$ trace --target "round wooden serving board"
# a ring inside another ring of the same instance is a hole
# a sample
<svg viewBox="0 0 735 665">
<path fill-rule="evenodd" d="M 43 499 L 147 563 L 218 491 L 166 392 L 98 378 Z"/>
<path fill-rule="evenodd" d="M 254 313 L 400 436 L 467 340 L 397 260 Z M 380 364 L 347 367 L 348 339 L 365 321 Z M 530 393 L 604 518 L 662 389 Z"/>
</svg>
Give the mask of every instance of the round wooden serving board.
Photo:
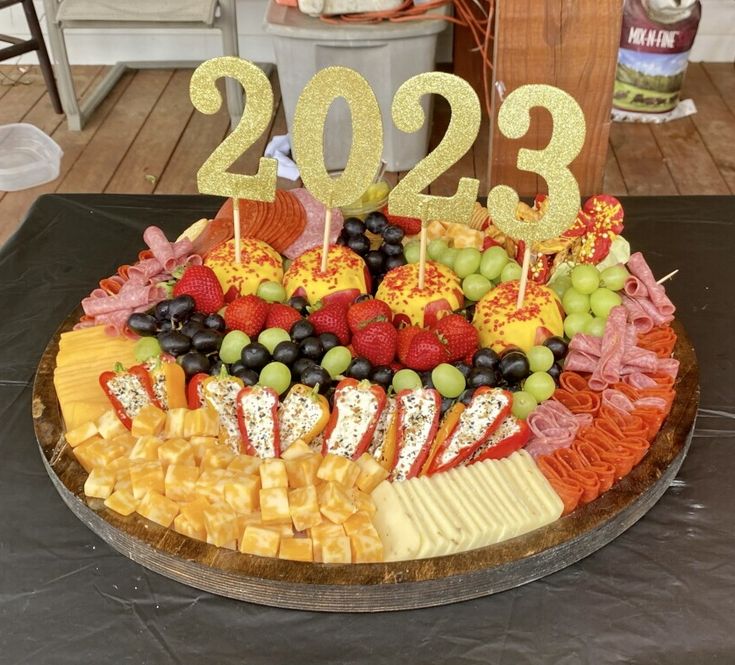
<svg viewBox="0 0 735 665">
<path fill-rule="evenodd" d="M 676 385 L 677 396 L 670 414 L 645 458 L 631 473 L 600 498 L 550 525 L 525 535 L 488 547 L 444 557 L 391 563 L 343 565 L 311 564 L 245 555 L 188 538 L 133 514 L 125 518 L 105 508 L 99 500 L 85 498 L 82 488 L 87 475 L 74 458 L 63 437 L 64 428 L 52 380 L 60 333 L 70 329 L 80 316 L 78 309 L 67 318 L 46 348 L 36 374 L 33 397 L 34 427 L 41 455 L 52 482 L 67 505 L 80 520 L 115 549 L 149 569 L 196 588 L 233 598 L 276 607 L 337 612 L 375 612 L 436 606 L 484 596 L 516 587 L 567 567 L 603 547 L 635 523 L 658 501 L 675 477 L 689 448 L 699 399 L 698 368 L 695 353 L 681 324 L 673 322 L 678 338 L 675 355 L 682 363 Z"/>
</svg>

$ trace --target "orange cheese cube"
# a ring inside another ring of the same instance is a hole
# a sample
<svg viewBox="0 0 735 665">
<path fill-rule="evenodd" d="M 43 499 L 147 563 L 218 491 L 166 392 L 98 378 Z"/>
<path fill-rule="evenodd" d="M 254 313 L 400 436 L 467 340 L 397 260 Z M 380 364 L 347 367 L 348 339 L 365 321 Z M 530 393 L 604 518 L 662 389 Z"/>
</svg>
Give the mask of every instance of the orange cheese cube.
<svg viewBox="0 0 735 665">
<path fill-rule="evenodd" d="M 166 413 L 161 409 L 152 404 L 146 404 L 132 420 L 131 433 L 135 437 L 150 436 L 155 436 L 161 433 L 164 427 L 166 419 Z"/>
<path fill-rule="evenodd" d="M 276 458 L 264 459 L 259 468 L 259 472 L 261 480 L 261 485 L 263 489 L 280 488 L 284 488 L 288 487 L 288 478 L 284 461 Z"/>
<path fill-rule="evenodd" d="M 193 501 L 196 497 L 196 484 L 200 474 L 199 468 L 195 466 L 181 465 L 171 464 L 166 470 L 164 481 L 165 495 L 175 501 Z"/>
<path fill-rule="evenodd" d="M 172 465 L 187 466 L 192 466 L 196 465 L 193 448 L 186 439 L 177 438 L 166 440 L 158 449 L 158 458 L 164 466 Z"/>
<path fill-rule="evenodd" d="M 205 451 L 209 449 L 220 445 L 218 439 L 214 437 L 191 437 L 190 442 L 194 450 L 194 454 L 196 462 L 199 466 L 202 462 Z"/>
<path fill-rule="evenodd" d="M 115 483 L 115 472 L 105 468 L 97 467 L 91 471 L 84 484 L 84 492 L 86 496 L 91 497 L 105 499 L 112 494 Z"/>
<path fill-rule="evenodd" d="M 317 480 L 317 472 L 322 461 L 321 455 L 313 453 L 293 459 L 286 460 L 285 463 L 289 486 L 293 488 L 303 487 L 316 484 Z"/>
<path fill-rule="evenodd" d="M 336 524 L 341 524 L 358 509 L 350 496 L 343 487 L 333 482 L 327 482 L 318 487 L 318 497 L 321 513 L 330 520 Z"/>
<path fill-rule="evenodd" d="M 389 476 L 389 472 L 369 453 L 365 453 L 355 461 L 360 470 L 356 483 L 357 488 L 366 493 L 370 494 L 375 488 L 379 484 Z"/>
<path fill-rule="evenodd" d="M 166 497 L 156 491 L 149 491 L 143 498 L 137 508 L 137 512 L 144 517 L 164 527 L 169 527 L 179 512 L 179 507 L 177 503 Z"/>
<path fill-rule="evenodd" d="M 127 516 L 135 512 L 139 504 L 138 500 L 134 498 L 131 492 L 117 489 L 109 496 L 105 499 L 104 504 L 107 508 L 123 516 Z"/>
<path fill-rule="evenodd" d="M 120 435 L 128 432 L 125 426 L 121 423 L 114 410 L 108 410 L 99 418 L 96 424 L 98 431 L 102 438 L 110 440 Z"/>
<path fill-rule="evenodd" d="M 226 503 L 238 514 L 248 514 L 256 511 L 259 507 L 260 478 L 257 476 L 245 476 L 228 480 L 224 487 L 224 498 Z"/>
<path fill-rule="evenodd" d="M 352 563 L 352 554 L 350 537 L 345 536 L 338 536 L 331 538 L 327 538 L 319 543 L 319 561 L 324 563 L 347 564 Z"/>
<path fill-rule="evenodd" d="M 226 483 L 234 479 L 234 476 L 227 469 L 208 469 L 201 472 L 195 487 L 195 495 L 205 497 L 209 502 L 220 501 L 224 501 L 224 491 Z"/>
<path fill-rule="evenodd" d="M 301 439 L 297 439 L 281 454 L 281 458 L 285 460 L 291 460 L 296 459 L 305 455 L 308 455 L 313 453 L 312 449 Z"/>
<path fill-rule="evenodd" d="M 230 448 L 223 446 L 217 446 L 219 447 L 209 448 L 204 451 L 201 464 L 202 470 L 226 469 L 235 457 L 235 453 Z"/>
<path fill-rule="evenodd" d="M 373 499 L 371 495 L 366 493 L 355 487 L 351 491 L 352 498 L 356 506 L 357 510 L 365 512 L 372 516 L 376 511 L 376 507 Z"/>
<path fill-rule="evenodd" d="M 281 538 L 278 555 L 280 559 L 284 559 L 296 561 L 309 562 L 313 561 L 313 545 L 310 538 Z"/>
<path fill-rule="evenodd" d="M 290 522 L 290 514 L 288 498 L 288 490 L 284 487 L 275 487 L 277 488 L 261 489 L 259 492 L 259 498 L 262 522 L 265 524 L 271 523 Z"/>
<path fill-rule="evenodd" d="M 297 531 L 303 531 L 312 527 L 322 522 L 322 516 L 320 510 L 316 488 L 313 485 L 288 491 L 288 500 L 291 518 L 294 526 Z"/>
<path fill-rule="evenodd" d="M 137 441 L 130 452 L 128 457 L 132 460 L 136 460 L 159 461 L 158 449 L 163 445 L 163 440 L 155 436 L 144 436 L 137 439 Z"/>
<path fill-rule="evenodd" d="M 206 540 L 206 530 L 203 525 L 204 524 L 198 525 L 189 520 L 184 514 L 178 514 L 174 520 L 173 525 L 173 529 L 178 533 L 187 537 L 202 541 Z"/>
<path fill-rule="evenodd" d="M 116 445 L 120 445 L 124 447 L 125 451 L 125 456 L 129 456 L 130 453 L 136 444 L 138 439 L 132 435 L 128 432 L 117 436 L 112 439 L 112 440 Z"/>
<path fill-rule="evenodd" d="M 207 436 L 216 437 L 219 433 L 219 419 L 215 410 L 209 407 L 196 409 L 187 411 L 184 417 L 184 437 L 188 439 L 195 436 Z"/>
<path fill-rule="evenodd" d="M 239 551 L 243 553 L 267 557 L 276 557 L 278 554 L 281 537 L 276 531 L 261 526 L 253 525 L 246 526 L 240 541 Z"/>
<path fill-rule="evenodd" d="M 342 525 L 347 536 L 349 536 L 362 531 L 370 531 L 375 529 L 369 514 L 363 511 L 358 511 L 349 517 Z"/>
<path fill-rule="evenodd" d="M 360 531 L 349 536 L 351 544 L 352 554 L 352 561 L 355 563 L 365 563 L 378 562 L 382 561 L 384 556 L 383 545 L 376 531 L 373 528 L 373 532 L 367 531 Z"/>
<path fill-rule="evenodd" d="M 184 516 L 188 521 L 192 529 L 201 534 L 200 540 L 206 540 L 206 530 L 204 520 L 204 510 L 212 506 L 206 499 L 199 497 L 193 501 L 182 503 L 180 505 L 180 514 Z"/>
<path fill-rule="evenodd" d="M 114 472 L 116 482 L 123 480 L 130 480 L 130 468 L 132 463 L 130 459 L 126 457 L 120 457 L 107 464 L 105 468 L 110 471 Z"/>
<path fill-rule="evenodd" d="M 225 547 L 236 541 L 240 534 L 238 530 L 238 522 L 236 514 L 227 504 L 221 503 L 217 503 L 203 510 L 204 523 L 206 530 L 207 538 L 207 542 L 219 547 Z"/>
<path fill-rule="evenodd" d="M 351 488 L 355 483 L 360 473 L 360 467 L 353 461 L 344 457 L 329 453 L 323 459 L 317 472 L 317 477 L 322 480 L 329 482 L 335 482 L 340 484 L 347 488 Z"/>
<path fill-rule="evenodd" d="M 166 413 L 166 418 L 162 434 L 161 435 L 163 439 L 176 438 L 183 438 L 185 434 L 185 420 L 188 408 L 179 408 L 169 409 Z"/>
<path fill-rule="evenodd" d="M 314 526 L 309 529 L 308 534 L 313 540 L 324 540 L 328 538 L 332 538 L 346 535 L 343 526 L 329 521 L 322 521 L 321 523 Z"/>
<path fill-rule="evenodd" d="M 261 525 L 278 533 L 282 537 L 294 537 L 294 531 L 290 522 L 289 523 L 285 522 L 280 523 L 268 524 L 263 525 L 261 520 Z"/>
<path fill-rule="evenodd" d="M 258 470 L 262 460 L 257 457 L 244 454 L 240 454 L 235 456 L 228 466 L 228 470 L 239 476 L 248 476 L 258 474 Z"/>
<path fill-rule="evenodd" d="M 76 458 L 88 474 L 94 467 L 104 467 L 115 459 L 124 455 L 127 451 L 126 445 L 110 440 L 106 440 L 98 437 L 94 437 L 73 449 L 74 454 Z"/>
<path fill-rule="evenodd" d="M 98 434 L 98 430 L 96 425 L 93 421 L 89 421 L 64 434 L 65 438 L 70 447 L 74 448 Z"/>
<path fill-rule="evenodd" d="M 137 499 L 143 499 L 147 493 L 152 492 L 163 494 L 165 490 L 164 473 L 162 465 L 157 461 L 138 461 L 131 464 L 130 471 L 130 477 L 133 496 Z"/>
</svg>

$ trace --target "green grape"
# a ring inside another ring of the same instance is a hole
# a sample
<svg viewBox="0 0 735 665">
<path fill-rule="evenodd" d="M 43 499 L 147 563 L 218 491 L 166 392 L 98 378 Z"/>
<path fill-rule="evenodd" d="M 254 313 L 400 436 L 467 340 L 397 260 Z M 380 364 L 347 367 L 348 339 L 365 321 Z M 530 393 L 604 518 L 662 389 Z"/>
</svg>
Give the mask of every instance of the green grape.
<svg viewBox="0 0 735 665">
<path fill-rule="evenodd" d="M 570 314 L 575 313 L 585 313 L 590 311 L 590 297 L 578 291 L 572 287 L 567 289 L 562 298 L 562 305 L 566 313 Z"/>
<path fill-rule="evenodd" d="M 233 330 L 226 334 L 223 339 L 219 352 L 220 359 L 224 362 L 228 364 L 237 362 L 241 357 L 241 352 L 244 347 L 249 344 L 251 340 L 247 334 L 238 330 Z"/>
<path fill-rule="evenodd" d="M 142 337 L 135 343 L 134 352 L 136 360 L 141 363 L 146 361 L 153 357 L 158 356 L 161 352 L 161 348 L 156 337 Z"/>
<path fill-rule="evenodd" d="M 539 405 L 533 395 L 525 391 L 516 391 L 513 395 L 512 415 L 522 420 L 526 420 L 529 415 Z"/>
<path fill-rule="evenodd" d="M 407 243 L 404 247 L 404 255 L 407 263 L 418 263 L 420 256 L 420 243 L 416 241 Z"/>
<path fill-rule="evenodd" d="M 257 341 L 265 346 L 271 354 L 272 354 L 276 346 L 283 341 L 288 341 L 291 339 L 289 333 L 285 330 L 281 328 L 269 328 L 262 331 L 259 335 Z"/>
<path fill-rule="evenodd" d="M 286 299 L 286 292 L 281 283 L 273 281 L 262 281 L 257 289 L 256 295 L 264 300 L 268 302 L 284 302 Z"/>
<path fill-rule="evenodd" d="M 511 261 L 506 264 L 503 268 L 500 277 L 500 282 L 505 282 L 514 280 L 518 280 L 521 278 L 522 270 L 521 266 L 515 261 Z"/>
<path fill-rule="evenodd" d="M 447 363 L 441 363 L 432 370 L 431 378 L 435 387 L 443 397 L 456 398 L 463 392 L 466 386 L 465 376 L 455 367 Z"/>
<path fill-rule="evenodd" d="M 495 280 L 499 278 L 504 267 L 509 261 L 509 257 L 503 248 L 499 246 L 492 246 L 483 252 L 479 269 L 482 275 L 491 280 Z"/>
<path fill-rule="evenodd" d="M 600 276 L 601 278 L 601 282 L 605 287 L 614 291 L 622 290 L 629 275 L 629 273 L 623 264 L 617 264 L 603 270 Z"/>
<path fill-rule="evenodd" d="M 556 294 L 560 300 L 561 300 L 568 289 L 571 288 L 571 278 L 567 275 L 565 275 L 553 280 L 549 285 L 549 286 Z"/>
<path fill-rule="evenodd" d="M 447 268 L 453 269 L 454 262 L 460 250 L 453 248 L 446 248 L 442 253 L 438 259 L 440 263 L 444 264 Z"/>
<path fill-rule="evenodd" d="M 585 327 L 592 318 L 592 316 L 588 313 L 573 313 L 568 315 L 564 321 L 564 331 L 566 336 L 571 339 L 573 336 L 579 332 L 583 332 Z"/>
<path fill-rule="evenodd" d="M 429 242 L 427 248 L 427 252 L 430 259 L 438 261 L 441 255 L 448 247 L 447 242 L 440 238 L 438 238 Z"/>
<path fill-rule="evenodd" d="M 464 278 L 462 284 L 462 288 L 465 296 L 470 300 L 477 301 L 481 299 L 488 291 L 492 289 L 492 282 L 482 275 L 480 274 L 471 274 Z"/>
<path fill-rule="evenodd" d="M 606 318 L 594 317 L 586 323 L 583 332 L 590 335 L 597 337 L 602 337 L 604 334 L 606 322 Z"/>
<path fill-rule="evenodd" d="M 336 346 L 327 351 L 320 362 L 320 364 L 330 375 L 333 379 L 345 372 L 349 366 L 352 360 L 352 356 L 349 349 L 343 346 Z"/>
<path fill-rule="evenodd" d="M 462 279 L 477 272 L 480 265 L 482 255 L 477 249 L 469 247 L 460 249 L 454 261 L 454 270 L 458 277 Z"/>
<path fill-rule="evenodd" d="M 612 308 L 622 304 L 622 299 L 616 292 L 606 288 L 599 288 L 591 294 L 589 299 L 592 312 L 596 316 L 602 318 L 607 318 Z"/>
<path fill-rule="evenodd" d="M 394 375 L 392 383 L 393 389 L 397 392 L 404 390 L 422 388 L 422 383 L 421 378 L 418 373 L 410 369 L 401 369 Z"/>
<path fill-rule="evenodd" d="M 274 361 L 269 363 L 264 366 L 260 373 L 258 384 L 269 387 L 276 391 L 279 395 L 283 394 L 289 388 L 291 381 L 291 373 L 288 367 L 284 363 Z"/>
<path fill-rule="evenodd" d="M 600 274 L 596 267 L 588 264 L 581 264 L 574 267 L 571 272 L 571 281 L 574 288 L 581 293 L 589 295 L 598 288 L 600 280 Z"/>
<path fill-rule="evenodd" d="M 531 347 L 526 353 L 531 372 L 546 372 L 553 364 L 555 360 L 552 351 L 546 346 L 539 345 Z"/>
<path fill-rule="evenodd" d="M 556 385 L 553 378 L 546 372 L 537 371 L 531 374 L 525 381 L 523 387 L 524 391 L 533 396 L 537 402 L 542 402 L 549 399 L 553 394 L 556 388 Z"/>
</svg>

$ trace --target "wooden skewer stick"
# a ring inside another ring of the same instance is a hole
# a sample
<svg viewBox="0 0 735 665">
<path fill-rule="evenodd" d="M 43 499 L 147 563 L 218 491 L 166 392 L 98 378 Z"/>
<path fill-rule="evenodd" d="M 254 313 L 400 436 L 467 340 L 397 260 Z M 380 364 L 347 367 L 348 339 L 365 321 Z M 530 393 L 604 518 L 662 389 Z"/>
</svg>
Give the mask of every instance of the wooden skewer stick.
<svg viewBox="0 0 735 665">
<path fill-rule="evenodd" d="M 325 211 L 324 230 L 322 251 L 321 260 L 321 268 L 320 266 L 321 273 L 326 273 L 328 264 L 328 257 L 332 212 L 331 202 L 326 207 Z"/>
<path fill-rule="evenodd" d="M 679 271 L 679 269 L 675 269 L 675 270 L 666 275 L 658 280 L 657 280 L 656 284 L 661 284 L 665 282 L 675 276 Z"/>
<path fill-rule="evenodd" d="M 240 218 L 239 199 L 235 197 L 232 198 L 233 206 L 233 221 L 234 231 L 235 253 L 235 261 L 237 265 L 241 265 L 241 237 Z"/>
<path fill-rule="evenodd" d="M 531 254 L 531 243 L 526 242 L 523 258 L 522 267 L 522 273 L 520 281 L 518 296 L 516 304 L 516 310 L 520 310 L 523 306 L 525 295 L 527 285 Z"/>
<path fill-rule="evenodd" d="M 419 271 L 418 280 L 418 286 L 419 290 L 423 290 L 425 287 L 425 279 L 427 251 L 428 237 L 428 224 L 425 219 L 421 221 L 420 240 Z"/>
</svg>

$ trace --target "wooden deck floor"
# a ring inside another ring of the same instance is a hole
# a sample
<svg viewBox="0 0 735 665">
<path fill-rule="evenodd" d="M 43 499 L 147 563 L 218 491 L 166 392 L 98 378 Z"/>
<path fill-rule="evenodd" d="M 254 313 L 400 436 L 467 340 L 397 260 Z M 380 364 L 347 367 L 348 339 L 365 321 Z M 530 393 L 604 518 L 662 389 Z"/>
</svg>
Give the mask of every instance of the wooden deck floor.
<svg viewBox="0 0 735 665">
<path fill-rule="evenodd" d="M 17 78 L 19 70 L 5 65 L 0 68 L 0 124 L 29 121 L 50 135 L 65 150 L 59 179 L 29 190 L 0 193 L 0 245 L 15 231 L 32 202 L 41 194 L 53 192 L 167 193 L 196 193 L 195 172 L 228 131 L 228 118 L 224 111 L 209 117 L 194 111 L 189 101 L 188 86 L 191 70 L 144 70 L 126 73 L 81 132 L 68 132 L 63 117 L 53 113 L 40 73 L 33 67 L 16 85 L 9 85 L 9 77 Z M 735 192 L 735 70 L 731 64 L 691 64 L 683 93 L 694 98 L 699 112 L 694 116 L 663 125 L 613 124 L 603 191 L 613 194 L 649 195 L 726 194 Z M 430 188 L 439 195 L 455 192 L 457 175 L 474 175 L 481 180 L 480 192 L 487 191 L 486 163 L 487 130 L 485 126 L 474 149 Z M 287 132 L 278 83 L 274 80 L 275 112 L 267 134 L 235 165 L 236 171 L 253 172 L 270 136 Z M 79 93 L 89 90 L 103 74 L 103 66 L 80 66 L 73 69 Z M 439 106 L 435 114 L 432 143 L 442 136 L 448 119 L 446 109 Z M 296 186 L 291 181 L 280 180 L 279 188 Z M 402 174 L 388 174 L 394 182 Z"/>
</svg>

